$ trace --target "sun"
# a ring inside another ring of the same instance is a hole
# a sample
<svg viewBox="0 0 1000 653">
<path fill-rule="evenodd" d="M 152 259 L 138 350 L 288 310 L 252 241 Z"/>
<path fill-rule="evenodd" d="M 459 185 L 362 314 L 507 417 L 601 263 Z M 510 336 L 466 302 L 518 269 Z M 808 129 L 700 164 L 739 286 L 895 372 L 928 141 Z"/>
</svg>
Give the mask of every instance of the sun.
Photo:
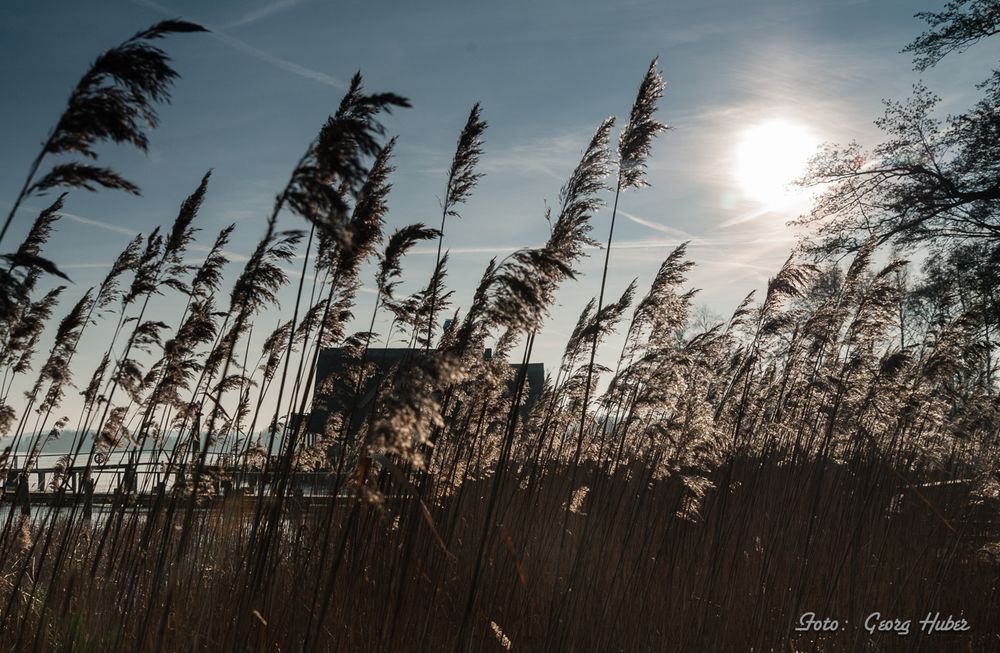
<svg viewBox="0 0 1000 653">
<path fill-rule="evenodd" d="M 741 139 L 737 153 L 736 179 L 743 191 L 754 200 L 765 205 L 781 205 L 793 200 L 798 194 L 797 189 L 788 186 L 801 176 L 809 159 L 815 152 L 820 142 L 806 126 L 790 120 L 770 120 L 756 125 L 746 130 Z"/>
</svg>

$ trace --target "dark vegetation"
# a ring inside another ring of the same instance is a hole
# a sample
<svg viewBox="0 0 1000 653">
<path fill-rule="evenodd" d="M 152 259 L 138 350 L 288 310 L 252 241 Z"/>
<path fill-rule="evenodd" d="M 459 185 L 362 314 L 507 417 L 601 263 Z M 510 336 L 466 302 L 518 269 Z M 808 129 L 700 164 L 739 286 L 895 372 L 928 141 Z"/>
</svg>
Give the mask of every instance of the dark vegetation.
<svg viewBox="0 0 1000 653">
<path fill-rule="evenodd" d="M 601 122 L 551 211 L 548 241 L 488 264 L 469 307 L 452 311 L 444 228 L 476 187 L 487 126 L 477 104 L 468 115 L 446 183 L 440 228 L 406 225 L 385 236 L 395 139 L 386 139 L 380 117 L 409 103 L 394 94 L 369 94 L 358 75 L 277 196 L 261 239 L 225 298 L 221 271 L 232 226 L 219 233 L 200 266 L 185 263 L 210 175 L 182 203 L 173 224 L 128 244 L 103 281 L 63 309 L 63 285 L 41 294 L 38 282 L 60 271 L 43 253 L 68 197 L 61 195 L 36 218 L 25 241 L 4 260 L 0 343 L 0 429 L 11 444 L 2 456 L 8 483 L 0 552 L 0 642 L 6 650 L 917 650 L 1000 649 L 1000 540 L 995 528 L 1000 491 L 996 373 L 998 223 L 997 76 L 984 85 L 982 101 L 967 114 L 936 123 L 924 88 L 882 120 L 889 140 L 866 156 L 856 147 L 832 148 L 815 160 L 809 181 L 829 184 L 811 216 L 820 236 L 782 265 L 759 298 L 752 293 L 721 324 L 694 325 L 685 245 L 670 253 L 645 292 L 631 285 L 617 298 L 605 298 L 607 266 L 540 398 L 524 416 L 524 382 L 507 363 L 526 362 L 560 285 L 570 281 L 611 196 L 609 247 L 617 205 L 645 183 L 644 164 L 664 126 L 654 118 L 664 87 L 654 60 L 615 144 L 614 119 Z M 31 168 L 0 239 L 25 198 L 55 189 L 138 189 L 112 170 L 93 165 L 95 144 L 110 141 L 146 149 L 146 132 L 177 75 L 153 40 L 199 26 L 171 20 L 144 31 L 96 59 Z M 68 480 L 70 469 L 91 470 L 96 458 L 128 451 L 163 454 L 166 474 L 185 471 L 185 483 L 149 487 L 149 507 L 127 497 L 97 518 Z M 952 2 L 911 47 L 921 68 L 998 30 L 994 2 Z M 319 349 L 336 345 L 356 354 L 338 383 L 356 396 L 315 438 L 289 417 L 309 410 Z M 245 335 L 288 280 L 282 268 L 298 252 L 316 281 L 301 280 L 289 318 L 253 353 Z M 371 330 L 383 310 L 419 351 L 376 382 L 375 397 L 358 397 L 375 369 L 362 363 L 383 338 Z M 27 477 L 45 446 L 65 431 L 75 435 L 49 491 L 65 500 L 63 509 L 39 510 L 25 502 Z M 860 627 L 873 610 L 917 621 L 931 611 L 968 619 L 969 633 L 899 636 Z M 437 239 L 438 263 L 422 291 L 399 297 L 405 255 L 416 243 Z M 377 261 L 377 298 L 367 331 L 348 332 L 362 265 Z M 110 333 L 102 364 L 74 382 L 73 359 L 83 331 L 99 324 Z M 184 313 L 174 324 L 148 320 L 145 309 L 166 292 L 186 298 Z M 807 610 L 851 624 L 834 633 L 796 633 L 798 617 Z M 297 472 L 318 471 L 329 497 L 316 506 L 294 491 Z M 250 471 L 264 471 L 272 483 L 219 497 L 220 483 Z M 596 350 L 619 328 L 627 337 L 613 370 L 597 363 Z M 81 415 L 58 418 L 64 394 L 77 383 L 85 402 Z M 907 248 L 929 253 L 919 276 L 899 256 Z M 44 360 L 34 361 L 47 321 L 59 324 Z M 304 217 L 303 231 L 278 231 L 283 210 Z M 35 378 L 24 398 L 11 396 L 18 378 Z M 42 164 L 67 155 L 85 162 L 57 163 L 39 177 Z M 25 443 L 30 452 L 14 468 L 12 452 Z M 232 465 L 220 466 L 209 451 L 228 452 Z M 444 331 L 434 328 L 442 313 L 454 317 Z M 264 396 L 276 397 L 274 413 L 263 410 Z"/>
</svg>

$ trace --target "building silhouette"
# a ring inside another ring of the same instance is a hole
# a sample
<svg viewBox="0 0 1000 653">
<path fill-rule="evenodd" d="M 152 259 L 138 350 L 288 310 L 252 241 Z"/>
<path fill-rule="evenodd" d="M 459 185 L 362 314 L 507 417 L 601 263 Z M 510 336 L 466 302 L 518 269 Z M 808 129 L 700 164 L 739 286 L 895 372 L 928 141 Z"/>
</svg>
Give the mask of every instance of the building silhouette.
<svg viewBox="0 0 1000 653">
<path fill-rule="evenodd" d="M 415 355 L 425 353 L 423 349 L 397 348 L 369 349 L 364 360 L 374 364 L 376 372 L 368 376 L 357 395 L 352 383 L 347 382 L 351 368 L 357 365 L 356 354 L 343 348 L 327 348 L 320 351 L 315 371 L 315 389 L 311 412 L 308 417 L 307 430 L 312 434 L 322 434 L 331 415 L 353 413 L 349 434 L 356 434 L 372 409 L 372 402 L 380 384 L 394 368 Z M 522 397 L 522 414 L 527 412 L 540 396 L 544 385 L 545 372 L 543 363 L 528 363 L 525 388 Z M 507 391 L 512 394 L 521 364 L 510 364 L 514 374 Z M 491 358 L 491 350 L 487 349 L 483 354 L 486 359 Z M 467 381 L 475 384 L 475 378 Z"/>
</svg>

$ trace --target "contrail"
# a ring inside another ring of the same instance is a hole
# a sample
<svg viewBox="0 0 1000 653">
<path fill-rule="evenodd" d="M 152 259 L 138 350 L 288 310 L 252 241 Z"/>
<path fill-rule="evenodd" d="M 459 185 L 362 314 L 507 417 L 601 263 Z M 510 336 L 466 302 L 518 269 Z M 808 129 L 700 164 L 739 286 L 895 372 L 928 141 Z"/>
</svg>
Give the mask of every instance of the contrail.
<svg viewBox="0 0 1000 653">
<path fill-rule="evenodd" d="M 622 215 L 629 220 L 635 223 L 660 232 L 689 239 L 689 240 L 700 242 L 704 240 L 694 236 L 684 231 L 633 215 L 618 208 L 618 213 Z"/>
<path fill-rule="evenodd" d="M 99 228 L 108 231 L 123 234 L 133 237 L 141 232 L 138 230 L 132 229 L 114 224 L 86 217 L 60 210 L 58 216 L 83 224 Z M 38 213 L 42 210 L 32 206 L 26 205 L 22 207 L 24 211 Z M 3 202 L 4 205 L 10 206 L 10 202 Z"/>
<path fill-rule="evenodd" d="M 247 25 L 299 4 L 301 0 L 277 0 L 249 12 L 240 18 L 226 25 L 226 29 Z"/>
<path fill-rule="evenodd" d="M 79 263 L 63 264 L 59 264 L 59 270 L 88 269 L 106 268 L 110 267 L 112 263 L 108 260 L 103 262 Z"/>
<path fill-rule="evenodd" d="M 271 54 L 199 21 L 209 32 L 211 36 L 226 45 L 292 74 L 341 90 L 347 90 L 347 84 L 340 80 L 320 71 L 314 70 Z M 133 3 L 158 12 L 163 15 L 173 17 L 180 13 L 150 0 L 132 0 Z"/>
<path fill-rule="evenodd" d="M 101 221 L 70 213 L 60 211 L 59 215 L 79 223 L 113 232 L 122 234 L 134 237 L 140 233 L 140 231 Z"/>
</svg>

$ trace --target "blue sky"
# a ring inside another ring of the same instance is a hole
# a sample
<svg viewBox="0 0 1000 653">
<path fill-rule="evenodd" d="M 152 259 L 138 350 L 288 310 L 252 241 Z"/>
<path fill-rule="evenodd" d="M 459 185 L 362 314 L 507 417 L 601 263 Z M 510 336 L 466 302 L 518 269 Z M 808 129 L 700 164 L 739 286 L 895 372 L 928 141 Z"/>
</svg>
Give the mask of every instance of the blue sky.
<svg viewBox="0 0 1000 653">
<path fill-rule="evenodd" d="M 248 253 L 262 234 L 268 208 L 298 157 L 341 97 L 345 81 L 360 68 L 369 90 L 390 90 L 410 98 L 414 107 L 387 118 L 388 133 L 399 136 L 389 228 L 421 220 L 437 225 L 447 166 L 469 107 L 478 100 L 489 123 L 482 166 L 486 176 L 458 219 L 448 223 L 445 245 L 452 253 L 449 284 L 459 305 L 466 304 L 487 260 L 546 239 L 545 213 L 600 120 L 611 114 L 624 120 L 649 60 L 658 55 L 668 85 L 659 116 L 674 128 L 656 141 L 649 167 L 650 188 L 622 196 L 607 295 L 616 297 L 635 276 L 644 288 L 671 247 L 690 239 L 698 301 L 726 315 L 749 290 L 761 287 L 794 245 L 794 235 L 784 224 L 804 207 L 801 201 L 775 205 L 745 192 L 736 170 L 739 144 L 753 126 L 776 120 L 797 124 L 821 141 L 875 143 L 882 97 L 904 97 L 919 78 L 900 49 L 923 29 L 914 12 L 938 9 L 940 2 L 818 0 L 772 1 L 709 0 L 602 2 L 329 2 L 294 0 L 251 2 L 48 2 L 8 0 L 0 8 L 0 83 L 3 87 L 3 146 L 0 150 L 0 203 L 11 202 L 40 143 L 62 110 L 68 92 L 96 54 L 150 23 L 176 15 L 203 23 L 214 35 L 179 35 L 164 42 L 181 76 L 146 156 L 121 148 L 105 147 L 100 156 L 143 189 L 142 198 L 111 192 L 70 194 L 64 219 L 47 252 L 74 280 L 57 315 L 104 275 L 105 267 L 132 235 L 172 221 L 179 204 L 209 167 L 215 171 L 199 222 L 203 247 L 230 221 L 240 223 L 229 250 L 237 258 Z M 960 111 L 973 103 L 976 83 L 987 76 L 998 47 L 988 43 L 949 59 L 922 77 L 943 98 L 942 111 Z M 541 361 L 553 366 L 582 306 L 597 292 L 602 256 L 593 256 L 582 264 L 583 278 L 564 287 L 548 326 L 535 345 Z M 79 381 L 90 375 L 108 336 L 96 328 L 89 333 L 76 372 Z M 408 291 L 426 283 L 435 252 L 428 246 L 407 259 Z M 156 308 L 161 317 L 177 316 L 179 299 L 167 295 Z M 34 216 L 23 211 L 6 246 L 12 246 Z M 605 239 L 610 211 L 595 219 L 595 238 Z M 363 293 L 356 313 L 362 322 L 370 312 L 371 295 Z M 269 331 L 280 317 L 277 313 L 261 317 L 259 332 Z"/>
</svg>

